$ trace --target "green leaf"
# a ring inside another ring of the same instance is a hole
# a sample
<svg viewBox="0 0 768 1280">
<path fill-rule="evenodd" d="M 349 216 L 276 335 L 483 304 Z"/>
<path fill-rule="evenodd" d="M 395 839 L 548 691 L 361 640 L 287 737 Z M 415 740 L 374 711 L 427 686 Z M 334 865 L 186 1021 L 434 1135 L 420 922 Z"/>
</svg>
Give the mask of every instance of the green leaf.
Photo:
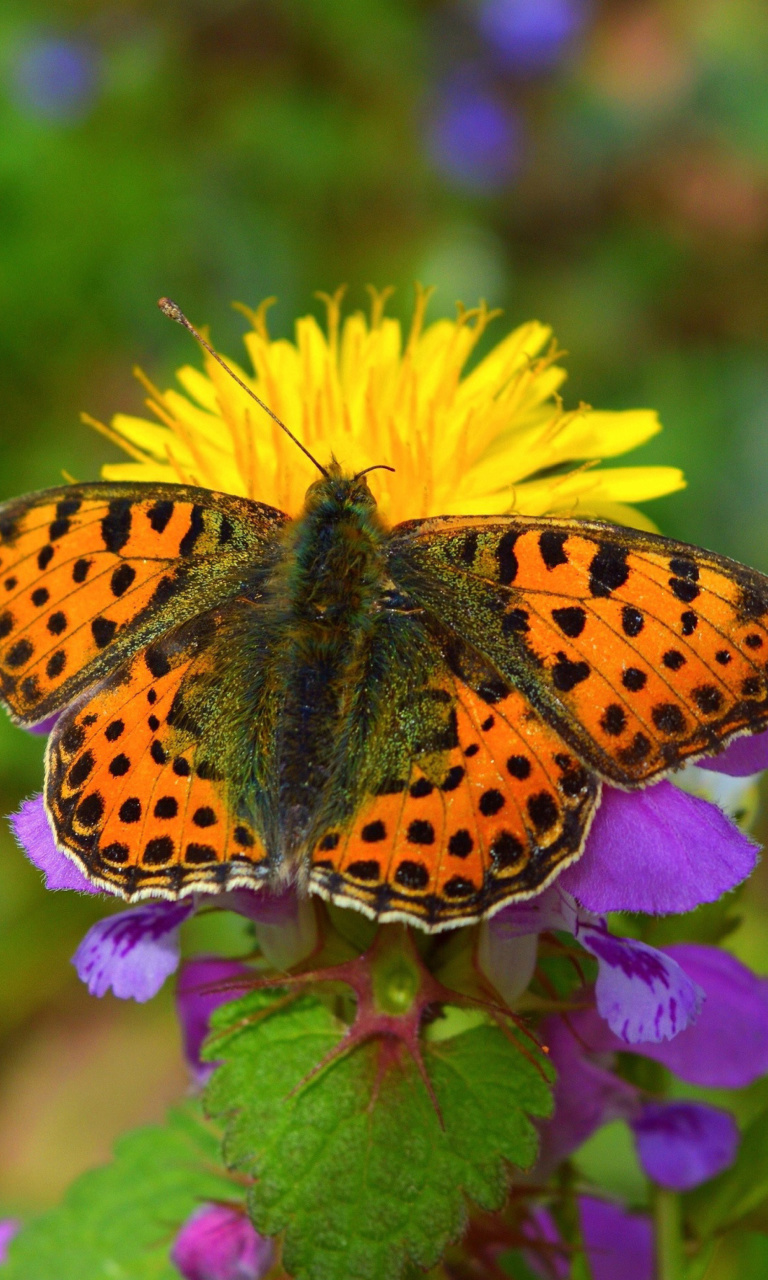
<svg viewBox="0 0 768 1280">
<path fill-rule="evenodd" d="M 304 994 L 286 1004 L 258 991 L 218 1011 L 214 1021 L 221 1030 L 208 1049 L 211 1057 L 224 1060 L 208 1088 L 207 1103 L 213 1114 L 227 1116 L 225 1155 L 229 1164 L 256 1177 L 249 1206 L 257 1229 L 267 1235 L 286 1231 L 284 1264 L 297 1280 L 397 1280 L 408 1259 L 424 1267 L 432 1266 L 465 1226 L 468 1199 L 487 1210 L 500 1208 L 507 1192 L 506 1162 L 527 1168 L 536 1156 L 537 1136 L 528 1114 L 543 1116 L 551 1111 L 550 1067 L 527 1041 L 523 1050 L 495 1026 L 482 1025 L 445 1040 L 423 1042 L 424 1059 L 442 1116 L 442 1124 L 411 1056 L 391 1039 L 370 1040 L 311 1075 L 317 1064 L 338 1045 L 340 1024 L 319 999 Z"/>
<path fill-rule="evenodd" d="M 734 1164 L 716 1178 L 691 1192 L 684 1198 L 686 1218 L 700 1238 L 707 1238 L 734 1224 L 760 1206 L 768 1195 L 768 1109 L 766 1109 L 743 1132 L 738 1154 Z"/>
<path fill-rule="evenodd" d="M 221 1171 L 220 1139 L 190 1106 L 172 1112 L 165 1126 L 140 1129 L 119 1141 L 113 1163 L 82 1175 L 71 1187 L 61 1205 L 32 1222 L 13 1242 L 8 1263 L 3 1269 L 4 1280 L 62 1280 L 70 1277 L 85 1280 L 178 1280 L 178 1273 L 169 1260 L 169 1251 L 178 1228 L 202 1200 L 238 1198 L 238 1187 Z"/>
</svg>

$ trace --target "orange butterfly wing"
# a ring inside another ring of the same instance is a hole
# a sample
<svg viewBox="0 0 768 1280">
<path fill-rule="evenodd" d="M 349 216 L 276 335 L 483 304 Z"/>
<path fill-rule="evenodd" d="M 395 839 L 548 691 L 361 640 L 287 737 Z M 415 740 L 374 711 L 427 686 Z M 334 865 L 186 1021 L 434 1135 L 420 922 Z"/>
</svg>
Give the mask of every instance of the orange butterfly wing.
<svg viewBox="0 0 768 1280">
<path fill-rule="evenodd" d="M 315 891 L 342 904 L 354 905 L 380 920 L 406 919 L 436 930 L 478 919 L 505 901 L 534 893 L 579 855 L 600 794 L 600 780 L 580 764 L 519 690 L 503 692 L 481 684 L 476 690 L 445 671 L 441 687 L 450 698 L 446 705 L 453 742 L 444 753 L 423 755 L 410 760 L 401 778 L 385 780 L 381 794 L 368 795 L 349 825 L 330 825 L 315 843 L 310 882 Z"/>
<path fill-rule="evenodd" d="M 640 787 L 698 756 L 716 754 L 731 737 L 768 726 L 768 579 L 725 558 L 659 537 L 594 522 L 517 517 L 478 519 L 444 518 L 401 524 L 390 537 L 389 570 L 408 610 L 418 617 L 434 656 L 433 680 L 445 691 L 455 741 L 441 755 L 404 747 L 397 787 L 371 777 L 350 821 L 326 824 L 313 847 L 312 885 L 323 895 L 355 904 L 377 918 L 415 918 L 431 929 L 482 917 L 502 903 L 535 893 L 581 852 L 600 795 L 600 778 L 626 788 Z M 393 682 L 391 697 L 399 701 L 401 718 L 419 694 L 418 682 Z M 397 736 L 397 716 L 393 717 L 389 736 Z"/>
<path fill-rule="evenodd" d="M 272 508 L 203 490 L 170 485 L 86 484 L 49 491 L 0 505 L 0 694 L 19 723 L 33 724 L 60 710 L 82 691 L 168 627 L 234 595 L 253 579 L 254 560 L 266 558 L 286 517 Z"/>
<path fill-rule="evenodd" d="M 262 882 L 265 854 L 244 799 L 248 754 L 239 738 L 221 732 L 239 692 L 221 673 L 231 671 L 231 634 L 242 634 L 243 616 L 257 608 L 261 585 L 277 552 L 279 533 L 287 518 L 274 509 L 224 495 L 178 486 L 92 484 L 62 488 L 0 506 L 0 691 L 16 720 L 29 725 L 63 709 L 48 743 L 45 799 L 58 839 L 94 882 L 130 898 L 154 893 L 172 896 L 198 888 Z"/>
<path fill-rule="evenodd" d="M 126 663 L 58 720 L 50 738 L 45 799 L 60 842 L 74 854 L 91 880 L 130 899 L 154 895 L 174 897 L 197 890 L 221 890 L 241 885 L 257 887 L 267 875 L 266 853 L 248 804 L 248 757 L 236 735 L 221 735 L 239 691 L 224 677 L 233 645 L 242 634 L 242 617 L 252 607 L 243 602 L 201 616 L 171 632 Z"/>
<path fill-rule="evenodd" d="M 626 788 L 641 785 L 697 756 L 715 754 L 736 734 L 761 731 L 768 723 L 768 578 L 718 555 L 654 535 L 595 522 L 512 518 L 470 522 L 451 518 L 400 527 L 394 558 L 412 596 L 489 660 L 503 679 L 519 686 L 580 757 L 604 778 Z"/>
</svg>

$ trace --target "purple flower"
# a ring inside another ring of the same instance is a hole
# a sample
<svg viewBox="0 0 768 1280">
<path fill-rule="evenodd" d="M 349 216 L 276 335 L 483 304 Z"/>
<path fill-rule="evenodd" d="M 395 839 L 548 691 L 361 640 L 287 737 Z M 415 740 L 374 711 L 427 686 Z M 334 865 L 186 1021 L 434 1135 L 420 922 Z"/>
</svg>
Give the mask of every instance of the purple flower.
<svg viewBox="0 0 768 1280">
<path fill-rule="evenodd" d="M 253 971 L 239 962 L 218 957 L 199 957 L 184 963 L 178 977 L 176 993 L 177 1009 L 181 1025 L 185 1056 L 195 1083 L 202 1087 L 207 1081 L 215 1068 L 215 1064 L 201 1061 L 200 1051 L 209 1031 L 210 1017 L 213 1011 L 223 1003 L 235 999 L 247 987 L 247 981 L 239 985 L 237 979 L 247 979 L 253 977 Z"/>
<path fill-rule="evenodd" d="M 149 902 L 99 921 L 89 930 L 73 957 L 73 963 L 80 978 L 88 987 L 91 994 L 101 997 L 110 989 L 120 998 L 145 1002 L 154 996 L 178 966 L 180 958 L 179 927 L 195 910 L 191 898 L 177 902 Z"/>
<path fill-rule="evenodd" d="M 503 65 L 518 75 L 529 75 L 548 71 L 557 65 L 578 33 L 583 28 L 587 15 L 587 7 L 583 0 L 484 0 L 478 15 L 479 29 Z"/>
<path fill-rule="evenodd" d="M 681 913 L 716 899 L 747 877 L 756 864 L 757 848 L 714 804 L 690 795 L 665 781 L 630 794 L 605 786 L 602 801 L 592 826 L 582 858 L 560 876 L 558 883 L 590 911 L 603 914 L 613 911 L 636 911 L 654 914 Z"/>
<path fill-rule="evenodd" d="M 102 996 L 111 988 L 116 996 L 144 1002 L 152 997 L 179 965 L 179 927 L 203 902 L 240 913 L 255 922 L 264 954 L 278 967 L 289 967 L 312 951 L 317 941 L 317 928 L 312 904 L 291 888 L 275 896 L 266 890 L 254 891 L 242 889 L 218 895 L 201 895 L 174 902 L 151 901 L 100 921 L 89 930 L 72 960 L 80 977 L 93 995 Z M 65 853 L 56 847 L 41 795 L 28 800 L 10 820 L 17 840 L 29 858 L 44 874 L 47 888 L 72 890 L 96 894 L 104 892 L 90 883 Z"/>
<path fill-rule="evenodd" d="M 604 1124 L 617 1119 L 629 1119 L 637 1112 L 637 1090 L 586 1054 L 569 1019 L 551 1017 L 542 1028 L 542 1038 L 557 1073 L 554 1091 L 554 1113 L 550 1120 L 540 1125 L 541 1145 L 537 1166 L 537 1175 L 546 1180 L 562 1161 L 581 1146 L 589 1136 Z"/>
<path fill-rule="evenodd" d="M 45 810 L 43 796 L 37 795 L 24 803 L 19 812 L 11 816 L 11 826 L 18 842 L 32 863 L 44 873 L 46 888 L 53 890 L 71 890 L 92 894 L 103 892 L 90 883 L 69 857 L 57 848 Z"/>
<path fill-rule="evenodd" d="M 32 114 L 49 119 L 73 119 L 82 115 L 92 99 L 97 88 L 98 72 L 95 48 L 81 40 L 49 39 L 36 39 L 22 53 L 15 67 L 15 95 L 18 103 Z"/>
<path fill-rule="evenodd" d="M 515 942 L 523 935 L 551 930 L 567 930 L 598 960 L 596 992 L 598 1010 L 616 1036 L 627 1044 L 671 1039 L 694 1021 L 700 1008 L 702 992 L 676 960 L 668 954 L 635 940 L 617 938 L 609 933 L 605 920 L 580 910 L 572 898 L 560 888 L 561 880 L 536 898 L 502 910 L 484 926 L 494 937 L 494 947 L 486 949 L 486 973 L 501 991 L 505 977 L 505 938 Z"/>
<path fill-rule="evenodd" d="M 686 1101 L 682 1102 L 647 1103 L 631 1124 L 640 1161 L 648 1177 L 663 1187 L 679 1191 L 688 1190 L 713 1177 L 729 1166 L 734 1161 L 739 1141 L 739 1130 L 730 1113 L 708 1105 Z"/>
<path fill-rule="evenodd" d="M 743 1088 L 768 1073 L 768 980 L 758 977 L 731 955 L 714 947 L 692 944 L 681 944 L 665 948 L 665 954 L 675 960 L 704 992 L 706 997 L 698 1021 L 666 1044 L 645 1044 L 637 1051 L 660 1062 L 683 1080 L 702 1087 L 719 1088 Z M 603 1036 L 602 1049 L 610 1047 Z"/>
<path fill-rule="evenodd" d="M 578 1202 L 582 1235 L 592 1280 L 644 1280 L 653 1280 L 655 1273 L 653 1227 L 649 1217 L 629 1213 L 619 1204 L 590 1197 L 580 1197 Z M 549 1211 L 541 1207 L 533 1211 L 523 1229 L 527 1238 L 540 1248 L 526 1250 L 526 1260 L 536 1273 L 550 1280 L 566 1280 L 571 1271 L 568 1253 L 564 1247 L 558 1248 L 560 1237 L 555 1221 Z"/>
<path fill-rule="evenodd" d="M 762 732 L 757 734 L 738 737 L 730 742 L 720 755 L 698 761 L 699 767 L 737 777 L 746 777 L 760 772 L 768 767 L 768 732 Z"/>
<path fill-rule="evenodd" d="M 222 1204 L 206 1204 L 195 1210 L 178 1233 L 170 1258 L 185 1280 L 261 1280 L 274 1264 L 274 1248 L 271 1241 L 256 1232 L 242 1209 Z"/>
<path fill-rule="evenodd" d="M 624 1280 L 651 1280 L 655 1272 L 653 1230 L 649 1217 L 628 1213 L 619 1204 L 584 1196 L 579 1201 L 582 1232 L 589 1261 L 592 1280 L 616 1280 L 618 1275 Z"/>
<path fill-rule="evenodd" d="M 734 1160 L 739 1135 L 731 1115 L 714 1108 L 681 1101 L 660 1102 L 644 1099 L 640 1091 L 610 1073 L 611 1054 L 620 1049 L 658 1060 L 682 1078 L 710 1088 L 743 1087 L 765 1074 L 768 1049 L 768 981 L 755 977 L 733 958 L 713 948 L 686 944 L 671 948 L 680 964 L 704 987 L 707 996 L 699 1021 L 670 1042 L 627 1045 L 607 1027 L 593 1007 L 549 1019 L 541 1030 L 558 1073 L 554 1117 L 542 1126 L 541 1171 L 544 1177 L 601 1125 L 620 1117 L 631 1123 L 641 1163 L 650 1178 L 672 1189 L 685 1189 L 713 1176 Z"/>
<path fill-rule="evenodd" d="M 11 1218 L 0 1219 L 0 1264 L 7 1262 L 8 1248 L 12 1240 L 21 1228 L 21 1223 L 17 1219 Z"/>
<path fill-rule="evenodd" d="M 517 116 L 487 90 L 473 83 L 471 78 L 460 78 L 445 89 L 433 109 L 427 132 L 428 147 L 434 164 L 441 173 L 460 187 L 479 192 L 491 192 L 503 188 L 516 176 L 520 166 L 522 139 L 522 126 Z"/>
<path fill-rule="evenodd" d="M 639 941 L 617 938 L 608 933 L 605 921 L 597 925 L 582 924 L 576 933 L 577 940 L 598 959 L 598 976 L 595 989 L 598 1012 L 625 1044 L 671 1040 L 692 1023 L 698 1016 L 704 994 L 672 957 Z"/>
</svg>

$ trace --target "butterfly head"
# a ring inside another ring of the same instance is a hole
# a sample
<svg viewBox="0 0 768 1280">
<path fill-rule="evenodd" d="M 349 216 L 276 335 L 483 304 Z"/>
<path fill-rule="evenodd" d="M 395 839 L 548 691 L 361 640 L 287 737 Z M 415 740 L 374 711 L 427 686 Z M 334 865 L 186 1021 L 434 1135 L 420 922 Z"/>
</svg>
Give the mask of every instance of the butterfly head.
<svg viewBox="0 0 768 1280">
<path fill-rule="evenodd" d="M 332 517 L 341 512 L 364 517 L 376 509 L 376 501 L 368 485 L 365 472 L 354 475 L 345 474 L 337 461 L 333 458 L 328 467 L 328 474 L 314 482 L 308 488 L 305 499 L 305 510 L 312 515 Z"/>
</svg>

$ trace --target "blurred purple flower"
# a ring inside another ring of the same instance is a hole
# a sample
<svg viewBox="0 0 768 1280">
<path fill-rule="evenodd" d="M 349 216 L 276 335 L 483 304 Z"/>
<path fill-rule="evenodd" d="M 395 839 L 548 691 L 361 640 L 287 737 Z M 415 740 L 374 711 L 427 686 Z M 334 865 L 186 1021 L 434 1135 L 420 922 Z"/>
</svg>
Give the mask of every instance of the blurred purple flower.
<svg viewBox="0 0 768 1280">
<path fill-rule="evenodd" d="M 562 1161 L 581 1146 L 591 1134 L 608 1122 L 618 1119 L 628 1120 L 638 1111 L 637 1092 L 633 1086 L 616 1075 L 586 1053 L 575 1032 L 572 1020 L 553 1016 L 542 1027 L 541 1035 L 557 1073 L 554 1091 L 554 1112 L 552 1118 L 540 1126 L 541 1144 L 537 1165 L 537 1175 L 545 1181 Z"/>
<path fill-rule="evenodd" d="M 600 914 L 616 911 L 633 911 L 655 914 L 680 913 L 716 899 L 747 877 L 755 867 L 758 849 L 717 806 L 684 792 L 665 780 L 638 792 L 627 793 L 606 785 L 581 859 L 559 876 L 558 883 L 588 910 Z"/>
<path fill-rule="evenodd" d="M 206 1204 L 195 1210 L 182 1227 L 172 1248 L 171 1259 L 185 1280 L 262 1280 L 272 1266 L 274 1259 L 274 1248 L 272 1242 L 256 1232 L 242 1209 L 221 1204 Z"/>
<path fill-rule="evenodd" d="M 595 1131 L 613 1120 L 624 1119 L 632 1129 L 639 1159 L 648 1177 L 663 1186 L 684 1191 L 714 1176 L 732 1163 L 739 1143 L 738 1128 L 729 1113 L 706 1105 L 684 1101 L 647 1101 L 638 1088 L 609 1071 L 608 1060 L 600 1054 L 595 1062 L 582 1038 L 592 1010 L 565 1017 L 550 1018 L 541 1031 L 557 1073 L 553 1116 L 541 1125 L 541 1147 L 536 1170 L 537 1177 L 545 1179 Z"/>
<path fill-rule="evenodd" d="M 541 1126 L 542 1142 L 539 1170 L 544 1177 L 602 1125 L 620 1117 L 632 1125 L 641 1161 L 649 1177 L 668 1187 L 683 1189 L 711 1177 L 731 1163 L 739 1140 L 734 1120 L 727 1113 L 688 1102 L 648 1102 L 636 1088 L 610 1072 L 614 1052 L 632 1052 L 658 1061 L 682 1079 L 707 1088 L 744 1088 L 768 1072 L 768 980 L 758 978 L 738 961 L 717 948 L 687 944 L 666 949 L 706 993 L 699 1021 L 667 1042 L 627 1044 L 611 1031 L 593 1006 L 548 1019 L 541 1031 L 558 1073 L 553 1118 Z"/>
<path fill-rule="evenodd" d="M 434 166 L 450 181 L 456 185 L 479 193 L 490 193 L 506 187 L 517 175 L 520 169 L 523 134 L 521 121 L 517 115 L 488 91 L 467 78 L 460 78 L 445 87 L 433 110 L 427 126 L 427 144 Z"/>
<path fill-rule="evenodd" d="M 181 1026 L 185 1056 L 195 1083 L 203 1087 L 215 1068 L 215 1064 L 201 1061 L 200 1051 L 209 1031 L 210 1016 L 214 1010 L 222 1004 L 237 998 L 247 986 L 247 981 L 238 988 L 237 979 L 252 977 L 253 971 L 239 962 L 218 957 L 199 957 L 184 963 L 178 977 L 176 993 L 177 1010 Z"/>
<path fill-rule="evenodd" d="M 592 1280 L 616 1280 L 618 1275 L 624 1280 L 652 1280 L 655 1270 L 653 1228 L 649 1217 L 628 1213 L 621 1205 L 590 1197 L 582 1197 L 579 1201 L 582 1232 L 589 1263 Z"/>
<path fill-rule="evenodd" d="M 522 76 L 533 75 L 553 69 L 567 53 L 575 37 L 583 28 L 588 16 L 588 7 L 584 0 L 484 0 L 478 12 L 478 24 L 480 31 L 503 65 L 510 71 Z"/>
<path fill-rule="evenodd" d="M 83 115 L 94 98 L 99 76 L 96 48 L 84 41 L 60 38 L 38 38 L 22 50 L 14 68 L 14 85 L 16 101 L 21 108 L 36 116 L 56 120 L 73 120 Z"/>
<path fill-rule="evenodd" d="M 591 1280 L 615 1280 L 620 1275 L 623 1280 L 653 1280 L 655 1273 L 653 1228 L 650 1218 L 628 1212 L 619 1204 L 590 1197 L 580 1197 L 578 1201 L 582 1234 Z M 540 1247 L 525 1250 L 526 1260 L 535 1272 L 548 1280 L 566 1280 L 571 1273 L 568 1251 L 562 1246 L 558 1249 L 560 1237 L 555 1221 L 547 1209 L 540 1207 L 533 1211 L 523 1229 L 526 1238 Z"/>
<path fill-rule="evenodd" d="M 678 1191 L 688 1190 L 713 1177 L 729 1166 L 735 1158 L 739 1141 L 738 1127 L 730 1113 L 708 1105 L 684 1101 L 647 1103 L 631 1123 L 641 1164 L 648 1177 L 661 1186 Z"/>
<path fill-rule="evenodd" d="M 21 1224 L 19 1220 L 12 1218 L 0 1219 L 0 1264 L 6 1262 L 10 1243 L 21 1228 Z"/>
</svg>

